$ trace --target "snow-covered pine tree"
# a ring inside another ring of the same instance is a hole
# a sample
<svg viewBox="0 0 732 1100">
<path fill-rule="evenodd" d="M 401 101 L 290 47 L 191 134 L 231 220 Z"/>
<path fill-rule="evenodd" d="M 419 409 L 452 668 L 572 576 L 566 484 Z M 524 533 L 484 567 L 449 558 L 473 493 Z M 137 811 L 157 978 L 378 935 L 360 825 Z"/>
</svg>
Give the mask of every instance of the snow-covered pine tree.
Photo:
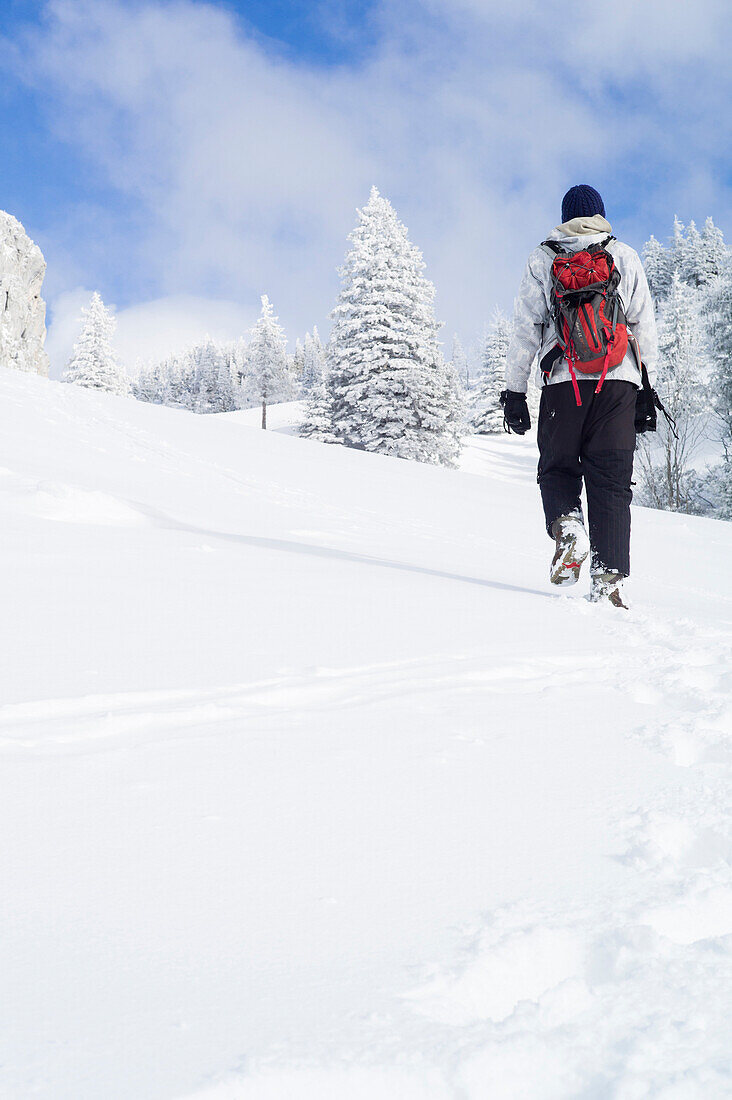
<svg viewBox="0 0 732 1100">
<path fill-rule="evenodd" d="M 250 406 L 251 398 L 248 393 L 247 383 L 249 350 L 248 341 L 243 338 L 239 338 L 230 344 L 225 350 L 229 363 L 235 406 L 238 410 Z"/>
<path fill-rule="evenodd" d="M 730 261 L 730 254 L 725 244 L 723 233 L 714 223 L 711 216 L 706 218 L 704 227 L 701 235 L 702 241 L 701 280 L 702 284 L 708 284 L 717 276 L 722 275 L 729 265 Z"/>
<path fill-rule="evenodd" d="M 261 299 L 262 305 L 261 315 L 254 328 L 248 351 L 248 364 L 247 389 L 252 398 L 261 403 L 262 413 L 261 427 L 266 430 L 267 422 L 267 403 L 285 400 L 292 395 L 293 381 L 289 367 L 284 332 L 273 313 L 273 308 L 266 294 Z"/>
<path fill-rule="evenodd" d="M 714 513 L 715 518 L 732 521 L 732 456 L 726 454 L 721 463 L 713 470 L 713 487 L 716 493 L 717 501 L 717 507 Z"/>
<path fill-rule="evenodd" d="M 198 413 L 215 413 L 232 411 L 236 406 L 234 398 L 229 361 L 221 349 L 210 337 L 206 337 L 203 342 L 191 348 L 188 355 L 192 376 L 192 409 Z"/>
<path fill-rule="evenodd" d="M 447 428 L 443 436 L 443 447 L 441 463 L 447 466 L 455 466 L 462 447 L 462 439 L 469 429 L 466 391 L 463 379 L 454 367 L 451 361 L 445 362 L 440 354 L 441 365 L 445 378 L 445 403 Z"/>
<path fill-rule="evenodd" d="M 652 235 L 643 248 L 643 263 L 652 296 L 657 308 L 659 303 L 667 297 L 670 288 L 673 271 L 673 261 L 671 252 Z"/>
<path fill-rule="evenodd" d="M 307 397 L 312 389 L 323 380 L 326 367 L 326 358 L 325 351 L 318 332 L 317 326 L 313 326 L 313 333 L 306 333 L 303 351 L 303 370 L 301 380 L 301 391 L 303 396 Z"/>
<path fill-rule="evenodd" d="M 194 364 L 190 349 L 181 354 L 171 356 L 163 362 L 164 386 L 164 404 L 174 407 L 193 410 L 196 404 L 194 390 Z"/>
<path fill-rule="evenodd" d="M 242 340 L 222 345 L 207 337 L 201 343 L 158 363 L 144 365 L 134 383 L 134 395 L 137 399 L 202 413 L 212 413 L 232 411 L 245 405 L 242 383 L 246 346 Z"/>
<path fill-rule="evenodd" d="M 472 426 L 474 431 L 481 434 L 497 433 L 503 431 L 503 410 L 500 404 L 500 393 L 505 387 L 506 357 L 511 337 L 512 322 L 500 309 L 496 308 L 485 336 L 480 373 L 476 386 L 472 393 Z"/>
<path fill-rule="evenodd" d="M 693 513 L 703 510 L 699 498 L 699 479 L 692 465 L 692 460 L 703 436 L 706 393 L 705 379 L 708 374 L 704 333 L 701 324 L 699 294 L 681 280 L 679 273 L 675 271 L 668 297 L 662 305 L 659 320 L 659 362 L 657 387 L 661 400 L 676 423 L 676 435 L 671 429 L 663 415 L 659 415 L 657 438 L 646 435 L 639 437 L 637 455 L 642 477 L 642 501 L 656 508 Z"/>
<path fill-rule="evenodd" d="M 352 246 L 341 270 L 342 288 L 333 314 L 334 324 L 328 349 L 334 430 L 338 440 L 349 446 L 404 458 L 449 465 L 455 462 L 460 446 L 460 427 L 452 379 L 448 373 L 436 338 L 440 327 L 433 314 L 434 286 L 425 278 L 422 254 L 408 239 L 408 233 L 390 203 L 373 187 L 368 203 L 358 213 L 358 224 L 349 236 Z"/>
<path fill-rule="evenodd" d="M 88 308 L 82 310 L 84 321 L 79 340 L 74 346 L 74 353 L 63 376 L 66 382 L 125 396 L 130 393 L 130 383 L 112 347 L 112 340 L 116 327 L 116 319 L 105 306 L 99 293 L 95 291 Z"/>
<path fill-rule="evenodd" d="M 136 378 L 131 382 L 132 394 L 135 399 L 144 402 L 162 404 L 162 387 L 160 373 L 161 364 L 153 363 L 143 363 Z"/>
<path fill-rule="evenodd" d="M 247 346 L 243 338 L 217 345 L 226 365 L 222 367 L 223 382 L 229 393 L 230 409 L 234 410 L 243 408 L 247 405 L 243 382 L 246 369 L 246 358 Z"/>
<path fill-rule="evenodd" d="M 173 367 L 173 360 L 169 358 L 161 362 L 148 364 L 141 373 L 138 383 L 138 388 L 134 395 L 139 399 L 148 401 L 152 403 L 166 405 L 171 404 L 170 395 L 171 374 Z"/>
<path fill-rule="evenodd" d="M 721 274 L 713 278 L 708 285 L 704 303 L 707 323 L 710 354 L 713 365 L 712 375 L 709 388 L 711 405 L 714 410 L 718 429 L 718 436 L 723 452 L 723 461 L 714 472 L 717 493 L 720 498 L 720 515 L 726 519 L 732 519 L 732 266 L 724 258 Z"/>
<path fill-rule="evenodd" d="M 683 281 L 691 287 L 700 287 L 704 277 L 703 240 L 693 219 L 686 229 L 681 268 L 679 273 Z"/>
<path fill-rule="evenodd" d="M 657 310 L 661 302 L 667 298 L 674 273 L 678 273 L 682 281 L 692 288 L 703 288 L 722 272 L 729 261 L 730 253 L 725 245 L 723 235 L 710 217 L 706 218 L 704 230 L 700 234 L 693 219 L 686 228 L 676 216 L 669 248 L 665 248 L 653 235 L 646 243 L 643 250 L 644 267 Z"/>
<path fill-rule="evenodd" d="M 299 427 L 299 434 L 303 437 L 326 443 L 334 443 L 338 441 L 333 430 L 333 414 L 332 399 L 326 375 L 327 369 L 324 350 L 315 326 L 312 334 L 306 334 L 304 349 L 304 358 L 305 364 L 301 387 L 306 402 L 303 420 Z"/>
<path fill-rule="evenodd" d="M 459 338 L 456 333 L 453 337 L 451 361 L 452 368 L 459 379 L 464 390 L 469 391 L 471 383 L 468 358 Z"/>
<path fill-rule="evenodd" d="M 320 378 L 312 383 L 306 402 L 304 418 L 299 427 L 299 434 L 303 437 L 326 443 L 334 443 L 339 442 L 333 430 L 332 401 L 325 377 Z"/>
<path fill-rule="evenodd" d="M 289 368 L 296 385 L 301 386 L 304 369 L 304 349 L 299 337 L 296 341 L 294 353 L 290 359 Z"/>
<path fill-rule="evenodd" d="M 672 234 L 669 244 L 669 249 L 671 257 L 671 276 L 677 272 L 683 280 L 686 263 L 686 228 L 677 215 L 675 215 L 673 225 Z"/>
</svg>

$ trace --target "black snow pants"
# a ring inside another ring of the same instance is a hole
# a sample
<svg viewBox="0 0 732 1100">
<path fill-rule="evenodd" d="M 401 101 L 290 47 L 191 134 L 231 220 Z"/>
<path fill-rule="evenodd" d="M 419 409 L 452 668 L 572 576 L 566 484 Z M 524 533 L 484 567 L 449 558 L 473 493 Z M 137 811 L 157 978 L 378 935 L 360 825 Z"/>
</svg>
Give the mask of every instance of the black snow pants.
<svg viewBox="0 0 732 1100">
<path fill-rule="evenodd" d="M 631 381 L 609 379 L 598 394 L 594 393 L 596 380 L 579 380 L 582 407 L 577 406 L 571 381 L 547 385 L 542 389 L 538 428 L 539 463 L 537 480 L 540 486 L 548 534 L 556 518 L 575 512 L 582 515 L 580 498 L 583 476 L 587 497 L 593 572 L 612 571 L 628 576 L 630 572 L 630 523 L 631 483 L 636 436 L 634 423 L 637 388 Z"/>
</svg>

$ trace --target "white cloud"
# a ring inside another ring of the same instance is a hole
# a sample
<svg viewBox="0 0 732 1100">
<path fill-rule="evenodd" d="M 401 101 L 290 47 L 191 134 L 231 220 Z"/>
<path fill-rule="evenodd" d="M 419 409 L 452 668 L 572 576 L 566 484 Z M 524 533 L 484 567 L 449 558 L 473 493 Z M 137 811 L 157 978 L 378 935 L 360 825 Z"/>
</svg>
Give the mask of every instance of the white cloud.
<svg viewBox="0 0 732 1100">
<path fill-rule="evenodd" d="M 116 349 L 129 372 L 134 373 L 139 362 L 159 361 L 169 354 L 179 353 L 208 336 L 220 341 L 230 341 L 248 335 L 257 318 L 257 312 L 252 313 L 236 302 L 198 298 L 188 295 L 177 295 L 131 306 L 121 310 L 117 315 L 118 325 L 115 340 Z"/>
<path fill-rule="evenodd" d="M 487 318 L 494 300 L 509 305 L 527 252 L 558 219 L 560 197 L 567 186 L 584 179 L 603 190 L 610 215 L 620 207 L 626 218 L 616 227 L 638 245 L 651 231 L 663 235 L 676 209 L 684 219 L 713 212 L 723 226 L 731 213 L 729 191 L 719 176 L 730 127 L 723 104 L 731 91 L 719 27 L 725 6 L 715 0 L 670 4 L 617 0 L 612 9 L 570 1 L 559 8 L 530 0 L 508 5 L 501 0 L 386 0 L 379 9 L 380 43 L 370 59 L 355 65 L 322 70 L 270 56 L 259 42 L 247 38 L 227 11 L 193 0 L 54 0 L 50 19 L 22 53 L 30 79 L 47 87 L 54 125 L 120 193 L 136 212 L 99 239 L 81 209 L 64 233 L 67 248 L 83 251 L 95 269 L 83 281 L 107 279 L 116 294 L 122 269 L 128 299 L 179 295 L 241 301 L 243 313 L 254 315 L 261 292 L 269 293 L 291 337 L 318 323 L 325 330 L 348 232 L 372 182 L 391 198 L 424 254 L 438 290 L 438 310 L 449 326 L 469 336 Z"/>
<path fill-rule="evenodd" d="M 114 348 L 129 373 L 134 376 L 140 363 L 163 360 L 167 355 L 179 353 L 208 336 L 221 341 L 230 341 L 248 334 L 256 319 L 256 315 L 235 302 L 202 298 L 186 295 L 176 295 L 133 305 L 116 311 L 117 327 L 114 339 Z M 46 348 L 51 361 L 51 377 L 60 378 L 68 362 L 82 326 L 82 309 L 88 306 L 92 293 L 81 287 L 59 295 L 55 300 Z"/>
</svg>

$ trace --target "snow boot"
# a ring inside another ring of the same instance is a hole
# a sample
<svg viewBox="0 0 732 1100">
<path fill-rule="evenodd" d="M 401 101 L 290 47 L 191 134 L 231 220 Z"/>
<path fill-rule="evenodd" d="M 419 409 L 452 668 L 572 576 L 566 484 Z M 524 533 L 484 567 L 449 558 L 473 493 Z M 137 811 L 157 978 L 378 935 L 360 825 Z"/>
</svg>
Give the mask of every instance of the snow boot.
<svg viewBox="0 0 732 1100">
<path fill-rule="evenodd" d="M 580 516 L 573 514 L 558 517 L 552 524 L 551 533 L 556 542 L 556 549 L 550 568 L 550 583 L 561 586 L 572 585 L 578 581 L 582 564 L 588 556 L 590 549 L 589 539 Z"/>
<path fill-rule="evenodd" d="M 589 600 L 596 603 L 608 601 L 616 608 L 628 609 L 628 605 L 623 600 L 622 587 L 623 577 L 620 573 L 606 572 L 592 574 L 592 589 L 589 595 Z"/>
</svg>

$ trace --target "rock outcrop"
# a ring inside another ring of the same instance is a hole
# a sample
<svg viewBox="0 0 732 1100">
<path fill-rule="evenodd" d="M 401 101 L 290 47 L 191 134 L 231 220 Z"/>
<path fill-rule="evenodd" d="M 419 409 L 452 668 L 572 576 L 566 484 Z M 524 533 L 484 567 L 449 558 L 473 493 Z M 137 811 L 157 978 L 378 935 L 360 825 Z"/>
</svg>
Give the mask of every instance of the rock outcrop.
<svg viewBox="0 0 732 1100">
<path fill-rule="evenodd" d="M 0 211 L 0 365 L 48 376 L 49 362 L 44 346 L 46 334 L 45 320 L 46 306 L 40 294 L 46 268 L 46 264 L 41 250 L 28 236 L 20 223 L 10 214 Z"/>
</svg>

